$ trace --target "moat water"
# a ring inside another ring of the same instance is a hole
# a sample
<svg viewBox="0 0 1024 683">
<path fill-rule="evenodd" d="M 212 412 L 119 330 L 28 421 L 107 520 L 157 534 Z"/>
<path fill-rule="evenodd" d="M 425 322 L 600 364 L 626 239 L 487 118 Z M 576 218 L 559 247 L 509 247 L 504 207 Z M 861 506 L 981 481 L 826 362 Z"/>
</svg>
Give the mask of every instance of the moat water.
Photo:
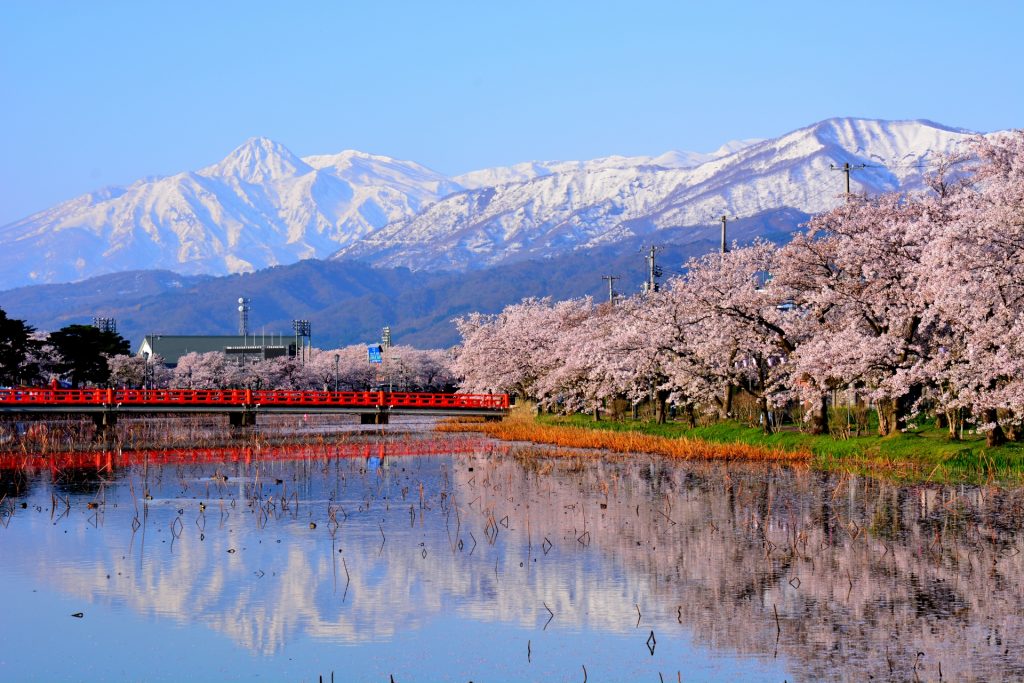
<svg viewBox="0 0 1024 683">
<path fill-rule="evenodd" d="M 349 436 L 341 443 L 84 453 L 39 457 L 17 453 L 0 456 L 0 681 L 261 680 L 274 681 L 619 681 L 1024 680 L 1024 554 L 1020 553 L 1024 492 L 969 487 L 903 486 L 794 468 L 674 462 L 646 456 L 565 453 L 465 436 L 400 431 Z"/>
</svg>

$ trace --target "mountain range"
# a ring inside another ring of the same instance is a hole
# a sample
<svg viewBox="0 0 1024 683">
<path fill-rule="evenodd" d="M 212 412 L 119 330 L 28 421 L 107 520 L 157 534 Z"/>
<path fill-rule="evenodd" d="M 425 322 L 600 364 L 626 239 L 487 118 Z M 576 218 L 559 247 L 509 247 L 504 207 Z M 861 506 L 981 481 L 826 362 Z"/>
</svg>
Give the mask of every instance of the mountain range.
<svg viewBox="0 0 1024 683">
<path fill-rule="evenodd" d="M 449 347 L 459 340 L 451 319 L 475 311 L 494 312 L 527 296 L 559 299 L 590 295 L 599 300 L 608 298 L 607 284 L 600 275 L 616 274 L 615 290 L 628 294 L 638 291 L 647 274 L 643 239 L 628 239 L 614 245 L 568 253 L 558 258 L 526 260 L 465 272 L 372 267 L 355 261 L 308 259 L 290 265 L 225 276 L 185 276 L 167 271 L 144 270 L 98 276 L 74 283 L 27 286 L 0 292 L 0 307 L 12 317 L 26 320 L 40 330 L 53 330 L 72 323 L 89 323 L 94 316 L 115 318 L 118 331 L 137 346 L 144 334 L 235 334 L 238 330 L 237 298 L 244 295 L 252 300 L 249 329 L 258 334 L 291 334 L 293 318 L 311 321 L 314 344 L 323 348 L 379 340 L 382 326 L 391 325 L 395 343 L 425 348 Z M 658 258 L 666 277 L 679 273 L 686 260 L 715 248 L 719 236 L 717 227 L 663 231 Z M 757 236 L 778 241 L 787 240 L 794 224 L 805 221 L 808 215 L 782 211 L 730 223 L 730 231 L 741 243 Z"/>
<path fill-rule="evenodd" d="M 749 217 L 783 209 L 810 214 L 836 205 L 845 181 L 832 167 L 853 164 L 853 191 L 873 193 L 918 186 L 936 157 L 960 146 L 972 133 L 924 121 L 884 121 L 845 118 L 825 120 L 775 139 L 731 142 L 711 153 L 671 152 L 652 157 L 609 157 L 586 161 L 531 162 L 448 177 L 418 164 L 355 151 L 299 158 L 282 145 L 264 138 L 251 138 L 221 161 L 203 169 L 92 192 L 0 228 L 0 287 L 73 281 L 101 274 L 141 269 L 165 269 L 185 275 L 242 273 L 310 258 L 356 259 L 378 267 L 404 267 L 414 270 L 472 270 L 526 259 L 543 258 L 649 235 L 665 230 L 712 225 L 718 216 Z"/>
<path fill-rule="evenodd" d="M 842 118 L 826 120 L 771 140 L 729 142 L 712 153 L 670 152 L 654 157 L 607 157 L 588 161 L 530 162 L 447 177 L 418 164 L 354 151 L 299 158 L 282 145 L 263 138 L 250 139 L 218 163 L 199 170 L 93 192 L 0 228 L 0 308 L 45 331 L 100 316 L 117 318 L 120 331 L 134 341 L 144 333 L 223 334 L 237 331 L 236 298 L 253 298 L 252 329 L 287 333 L 292 319 L 309 319 L 325 347 L 376 339 L 382 325 L 391 325 L 399 343 L 442 347 L 458 340 L 451 318 L 472 311 L 493 312 L 526 296 L 608 296 L 601 274 L 617 274 L 620 292 L 637 291 L 645 276 L 644 248 L 658 243 L 666 273 L 679 272 L 686 259 L 718 248 L 719 216 L 728 216 L 729 238 L 744 242 L 760 237 L 783 243 L 812 214 L 837 205 L 845 193 L 844 163 L 851 165 L 851 191 L 869 193 L 920 188 L 941 155 L 954 151 L 976 134 L 924 121 L 886 121 Z"/>
<path fill-rule="evenodd" d="M 417 164 L 353 151 L 299 158 L 282 145 L 264 138 L 250 139 L 219 162 L 195 172 L 186 172 L 163 178 L 141 180 L 127 187 L 109 188 L 85 195 L 0 228 L 0 266 L 4 272 L 2 286 L 69 281 L 95 275 L 142 268 L 167 269 L 186 274 L 223 274 L 243 272 L 329 254 L 392 221 L 412 215 L 440 197 L 461 188 L 451 180 Z"/>
<path fill-rule="evenodd" d="M 733 144 L 703 159 L 688 155 L 676 166 L 659 165 L 655 160 L 605 159 L 580 165 L 545 166 L 553 171 L 532 177 L 451 194 L 410 217 L 394 222 L 340 249 L 334 258 L 358 258 L 374 265 L 442 269 L 475 268 L 616 243 L 624 239 L 647 236 L 657 242 L 660 231 L 714 223 L 718 216 L 748 217 L 785 209 L 812 214 L 835 206 L 845 191 L 845 178 L 834 170 L 846 163 L 854 167 L 851 191 L 872 194 L 899 189 L 916 189 L 939 156 L 954 150 L 975 134 L 923 121 L 890 122 L 859 119 L 830 119 L 774 139 Z M 503 178 L 503 173 L 492 171 L 488 177 Z"/>
</svg>

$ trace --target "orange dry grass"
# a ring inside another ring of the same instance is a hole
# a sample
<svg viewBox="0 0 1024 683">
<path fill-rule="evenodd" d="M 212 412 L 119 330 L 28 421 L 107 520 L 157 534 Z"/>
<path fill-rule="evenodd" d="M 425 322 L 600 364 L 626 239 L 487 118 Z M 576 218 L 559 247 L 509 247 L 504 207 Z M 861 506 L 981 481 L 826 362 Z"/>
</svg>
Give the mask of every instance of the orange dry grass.
<svg viewBox="0 0 1024 683">
<path fill-rule="evenodd" d="M 541 425 L 523 421 L 506 421 L 481 423 L 449 422 L 438 424 L 437 431 L 466 431 L 479 432 L 501 440 L 551 444 L 567 448 L 585 448 L 600 449 L 623 453 L 648 453 L 689 460 L 721 460 L 779 462 L 807 462 L 813 457 L 809 452 L 798 452 L 767 448 L 737 443 L 716 443 L 684 438 L 675 439 L 632 432 L 616 432 L 586 429 L 577 427 Z"/>
</svg>

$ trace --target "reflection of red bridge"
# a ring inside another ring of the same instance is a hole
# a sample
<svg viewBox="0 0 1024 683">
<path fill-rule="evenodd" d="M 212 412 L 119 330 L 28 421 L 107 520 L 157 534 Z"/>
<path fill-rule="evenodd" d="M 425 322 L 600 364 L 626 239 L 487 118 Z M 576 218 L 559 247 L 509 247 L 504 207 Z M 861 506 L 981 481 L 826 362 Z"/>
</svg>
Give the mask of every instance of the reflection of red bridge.
<svg viewBox="0 0 1024 683">
<path fill-rule="evenodd" d="M 471 453 L 487 447 L 484 440 L 477 438 L 456 440 L 415 440 L 395 442 L 328 444 L 290 444 L 286 445 L 197 448 L 175 448 L 154 450 L 41 453 L 0 453 L 0 470 L 52 470 L 94 469 L 102 472 L 135 465 L 190 465 L 215 463 L 244 463 L 276 461 L 323 460 L 343 458 L 376 458 Z"/>
<path fill-rule="evenodd" d="M 231 415 L 231 425 L 242 426 L 254 425 L 257 413 L 353 413 L 361 415 L 364 423 L 386 423 L 389 415 L 404 414 L 435 415 L 467 415 L 502 417 L 509 411 L 508 394 L 454 394 L 450 393 L 294 391 L 288 390 L 98 389 L 70 389 L 26 388 L 0 390 L 0 414 L 91 414 L 98 426 L 112 425 L 120 414 L 209 413 L 225 413 Z"/>
</svg>

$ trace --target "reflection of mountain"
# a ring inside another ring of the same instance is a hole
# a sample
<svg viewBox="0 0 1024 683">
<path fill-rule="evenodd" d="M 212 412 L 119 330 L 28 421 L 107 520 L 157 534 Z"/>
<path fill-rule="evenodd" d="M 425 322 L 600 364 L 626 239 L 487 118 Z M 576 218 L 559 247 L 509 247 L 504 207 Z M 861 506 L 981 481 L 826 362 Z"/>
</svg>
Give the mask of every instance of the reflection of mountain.
<svg viewBox="0 0 1024 683">
<path fill-rule="evenodd" d="M 1004 680 L 1024 677 L 1018 653 L 1006 651 L 1023 636 L 1024 557 L 1014 551 L 1022 511 L 1016 494 L 932 488 L 903 488 L 850 478 L 840 480 L 803 471 L 630 461 L 600 462 L 571 458 L 540 461 L 483 452 L 463 457 L 386 459 L 383 470 L 370 469 L 366 460 L 251 461 L 228 465 L 180 464 L 129 471 L 136 492 L 150 491 L 145 524 L 132 536 L 135 508 L 124 481 L 104 486 L 105 506 L 89 511 L 94 495 L 73 498 L 69 516 L 52 527 L 49 514 L 18 511 L 0 540 L 39 535 L 7 561 L 19 572 L 41 571 L 50 584 L 95 601 L 126 605 L 136 612 L 206 625 L 257 652 L 275 653 L 302 634 L 342 642 L 376 641 L 425 627 L 440 613 L 539 629 L 554 611 L 556 629 L 624 632 L 635 628 L 639 605 L 644 628 L 696 638 L 715 650 L 786 659 L 798 680 L 913 679 L 937 679 L 940 661 L 944 680 Z M 46 486 L 36 486 L 32 502 L 50 501 Z M 87 521 L 98 511 L 98 538 Z M 780 615 L 778 645 L 773 605 Z"/>
</svg>

